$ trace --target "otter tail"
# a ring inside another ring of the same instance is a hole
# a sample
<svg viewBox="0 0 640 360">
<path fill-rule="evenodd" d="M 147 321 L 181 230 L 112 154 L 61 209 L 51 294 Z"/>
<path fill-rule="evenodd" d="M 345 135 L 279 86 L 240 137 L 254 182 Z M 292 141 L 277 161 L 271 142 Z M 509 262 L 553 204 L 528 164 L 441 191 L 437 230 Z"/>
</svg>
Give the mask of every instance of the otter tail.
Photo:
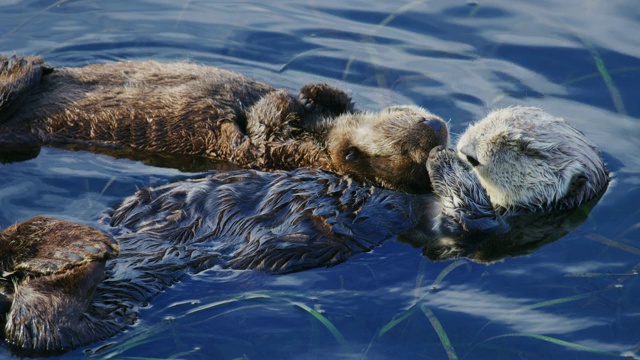
<svg viewBox="0 0 640 360">
<path fill-rule="evenodd" d="M 14 55 L 10 57 L 0 55 L 0 123 L 7 121 L 15 110 L 20 106 L 27 96 L 37 88 L 42 77 L 52 72 L 53 68 L 45 64 L 41 58 L 37 57 L 19 57 Z"/>
</svg>

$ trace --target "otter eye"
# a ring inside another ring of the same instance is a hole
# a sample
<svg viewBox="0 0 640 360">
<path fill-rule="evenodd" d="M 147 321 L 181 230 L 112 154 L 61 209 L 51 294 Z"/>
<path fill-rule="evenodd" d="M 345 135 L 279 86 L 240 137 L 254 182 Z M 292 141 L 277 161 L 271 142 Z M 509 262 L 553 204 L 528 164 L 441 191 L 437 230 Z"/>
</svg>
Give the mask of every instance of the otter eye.
<svg viewBox="0 0 640 360">
<path fill-rule="evenodd" d="M 360 152 L 357 148 L 353 147 L 352 147 L 348 149 L 348 150 L 345 157 L 345 160 L 349 161 L 353 161 L 359 158 L 360 154 Z"/>
<path fill-rule="evenodd" d="M 480 164 L 476 158 L 470 155 L 466 155 L 466 158 L 469 163 L 474 167 L 480 165 Z"/>
</svg>

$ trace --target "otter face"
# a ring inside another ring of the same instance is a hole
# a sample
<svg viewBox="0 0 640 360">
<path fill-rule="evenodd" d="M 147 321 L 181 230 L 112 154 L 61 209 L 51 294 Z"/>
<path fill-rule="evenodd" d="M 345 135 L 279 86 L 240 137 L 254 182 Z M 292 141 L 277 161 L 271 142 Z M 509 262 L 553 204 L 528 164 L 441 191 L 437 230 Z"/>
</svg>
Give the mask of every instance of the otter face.
<svg viewBox="0 0 640 360">
<path fill-rule="evenodd" d="M 458 156 L 472 166 L 495 206 L 500 206 L 508 209 L 518 207 L 541 210 L 562 205 L 576 205 L 592 198 L 604 188 L 608 181 L 608 175 L 598 149 L 579 131 L 561 119 L 554 117 L 538 108 L 528 107 L 512 107 L 493 112 L 467 129 L 458 142 L 457 147 Z"/>
<path fill-rule="evenodd" d="M 337 118 L 333 127 L 327 137 L 328 148 L 332 161 L 338 172 L 351 175 L 360 180 L 368 179 L 380 186 L 391 189 L 414 193 L 423 193 L 430 190 L 429 178 L 425 164 L 431 149 L 439 145 L 446 145 L 448 141 L 448 131 L 446 123 L 440 118 L 424 109 L 416 106 L 391 106 L 378 113 L 366 113 L 346 114 Z"/>
</svg>

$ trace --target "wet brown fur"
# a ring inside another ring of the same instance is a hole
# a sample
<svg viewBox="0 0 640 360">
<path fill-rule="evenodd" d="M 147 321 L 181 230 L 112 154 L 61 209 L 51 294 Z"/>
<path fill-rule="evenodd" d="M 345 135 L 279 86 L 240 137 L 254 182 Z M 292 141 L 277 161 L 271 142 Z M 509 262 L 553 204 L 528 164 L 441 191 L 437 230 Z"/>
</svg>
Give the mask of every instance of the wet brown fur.
<svg viewBox="0 0 640 360">
<path fill-rule="evenodd" d="M 569 182 L 567 187 L 560 187 L 545 207 L 511 206 L 507 208 L 492 202 L 474 168 L 495 161 L 462 147 L 456 151 L 440 148 L 433 149 L 426 162 L 434 189 L 432 194 L 415 195 L 383 189 L 317 169 L 269 172 L 246 170 L 220 172 L 208 177 L 141 189 L 106 214 L 100 224 L 113 233 L 121 255 L 105 263 L 118 249 L 106 235 L 83 226 L 45 218 L 36 218 L 0 232 L 0 265 L 4 274 L 0 284 L 0 307 L 6 315 L 5 338 L 17 347 L 45 351 L 65 349 L 113 335 L 135 323 L 140 307 L 187 274 L 212 269 L 251 269 L 274 273 L 285 273 L 338 264 L 357 254 L 368 251 L 392 238 L 421 247 L 424 255 L 435 260 L 465 256 L 476 261 L 487 262 L 528 253 L 563 236 L 583 221 L 608 184 L 608 175 L 597 148 L 589 142 L 583 155 L 552 151 L 545 154 L 550 162 L 589 161 L 590 166 L 569 166 L 571 177 L 585 180 Z M 474 149 L 483 149 L 486 144 L 493 150 L 537 158 L 541 155 L 511 142 L 497 144 L 484 138 L 477 124 L 467 136 L 474 136 Z M 519 135 L 518 130 L 527 130 L 528 145 L 533 146 L 562 123 L 547 127 L 544 118 L 521 127 L 508 125 L 509 134 Z M 571 131 L 555 140 L 567 143 L 587 143 L 583 134 Z M 512 124 L 513 116 L 498 113 L 497 121 L 502 125 Z M 517 116 L 539 116 L 539 110 L 515 112 Z M 497 116 L 488 116 L 480 125 L 486 123 Z M 539 126 L 545 133 L 531 131 Z M 365 139 L 372 133 L 363 132 Z M 104 269 L 106 278 L 100 281 Z"/>
<path fill-rule="evenodd" d="M 90 227 L 44 217 L 36 217 L 0 232 L 0 307 L 3 311 L 0 323 L 4 328 L 5 338 L 13 347 L 40 350 L 60 350 L 69 349 L 113 332 L 106 322 L 99 324 L 93 322 L 85 315 L 92 301 L 96 286 L 103 280 L 106 260 L 117 256 L 119 251 L 117 243 L 110 237 Z"/>
<path fill-rule="evenodd" d="M 431 148 L 448 143 L 448 132 L 443 120 L 423 109 L 413 106 L 387 108 L 377 113 L 355 112 L 348 94 L 325 84 L 311 84 L 304 86 L 296 96 L 285 90 L 279 90 L 239 74 L 212 67 L 186 63 L 163 64 L 154 61 L 96 64 L 78 68 L 51 69 L 38 57 L 10 58 L 0 56 L 0 100 L 0 144 L 32 143 L 47 144 L 73 143 L 105 147 L 127 147 L 159 153 L 198 155 L 265 170 L 316 167 L 366 180 L 383 187 L 410 192 L 426 192 L 430 188 L 424 181 L 426 173 L 424 162 Z M 372 133 L 367 143 L 356 140 L 366 131 Z M 389 149 L 388 143 L 399 145 Z M 354 155 L 345 160 L 349 151 Z"/>
</svg>

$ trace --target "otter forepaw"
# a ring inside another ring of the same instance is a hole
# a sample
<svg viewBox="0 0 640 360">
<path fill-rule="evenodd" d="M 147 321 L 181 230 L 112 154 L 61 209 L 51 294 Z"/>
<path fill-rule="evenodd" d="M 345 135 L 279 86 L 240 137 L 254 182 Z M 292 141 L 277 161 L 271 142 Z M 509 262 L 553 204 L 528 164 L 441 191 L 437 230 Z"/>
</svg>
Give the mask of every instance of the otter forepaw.
<svg viewBox="0 0 640 360">
<path fill-rule="evenodd" d="M 427 162 L 427 167 L 432 185 L 435 193 L 441 196 L 449 196 L 453 185 L 464 185 L 463 181 L 467 178 L 472 170 L 470 167 L 459 159 L 455 151 L 442 146 L 435 146 L 430 152 Z"/>
<path fill-rule="evenodd" d="M 500 220 L 495 212 L 488 196 L 471 167 L 461 160 L 453 150 L 439 146 L 431 150 L 427 164 L 429 174 L 434 193 L 437 197 L 441 208 L 441 213 L 438 226 L 441 232 L 454 235 L 482 232 L 493 230 L 500 226 Z"/>
<path fill-rule="evenodd" d="M 334 117 L 344 113 L 353 111 L 353 103 L 351 98 L 346 92 L 323 83 L 324 84 L 308 84 L 302 87 L 299 92 L 299 98 L 301 103 L 307 112 L 315 113 L 327 117 Z"/>
<path fill-rule="evenodd" d="M 297 97 L 284 90 L 277 90 L 266 95 L 256 104 L 250 110 L 247 121 L 247 133 L 253 142 L 257 143 L 285 141 L 294 138 L 300 133 L 301 123 L 301 117 L 305 112 Z"/>
<path fill-rule="evenodd" d="M 10 81 L 14 81 L 19 80 L 24 77 L 35 71 L 41 75 L 46 75 L 52 72 L 53 68 L 45 64 L 41 58 L 37 57 L 18 57 L 14 55 L 10 57 L 0 55 L 0 78 L 4 78 Z"/>
<path fill-rule="evenodd" d="M 20 57 L 14 56 L 8 57 L 0 55 L 0 123 L 4 121 L 22 102 L 27 95 L 38 86 L 40 80 L 43 76 L 52 72 L 53 68 L 45 64 L 41 58 L 37 57 Z"/>
</svg>

